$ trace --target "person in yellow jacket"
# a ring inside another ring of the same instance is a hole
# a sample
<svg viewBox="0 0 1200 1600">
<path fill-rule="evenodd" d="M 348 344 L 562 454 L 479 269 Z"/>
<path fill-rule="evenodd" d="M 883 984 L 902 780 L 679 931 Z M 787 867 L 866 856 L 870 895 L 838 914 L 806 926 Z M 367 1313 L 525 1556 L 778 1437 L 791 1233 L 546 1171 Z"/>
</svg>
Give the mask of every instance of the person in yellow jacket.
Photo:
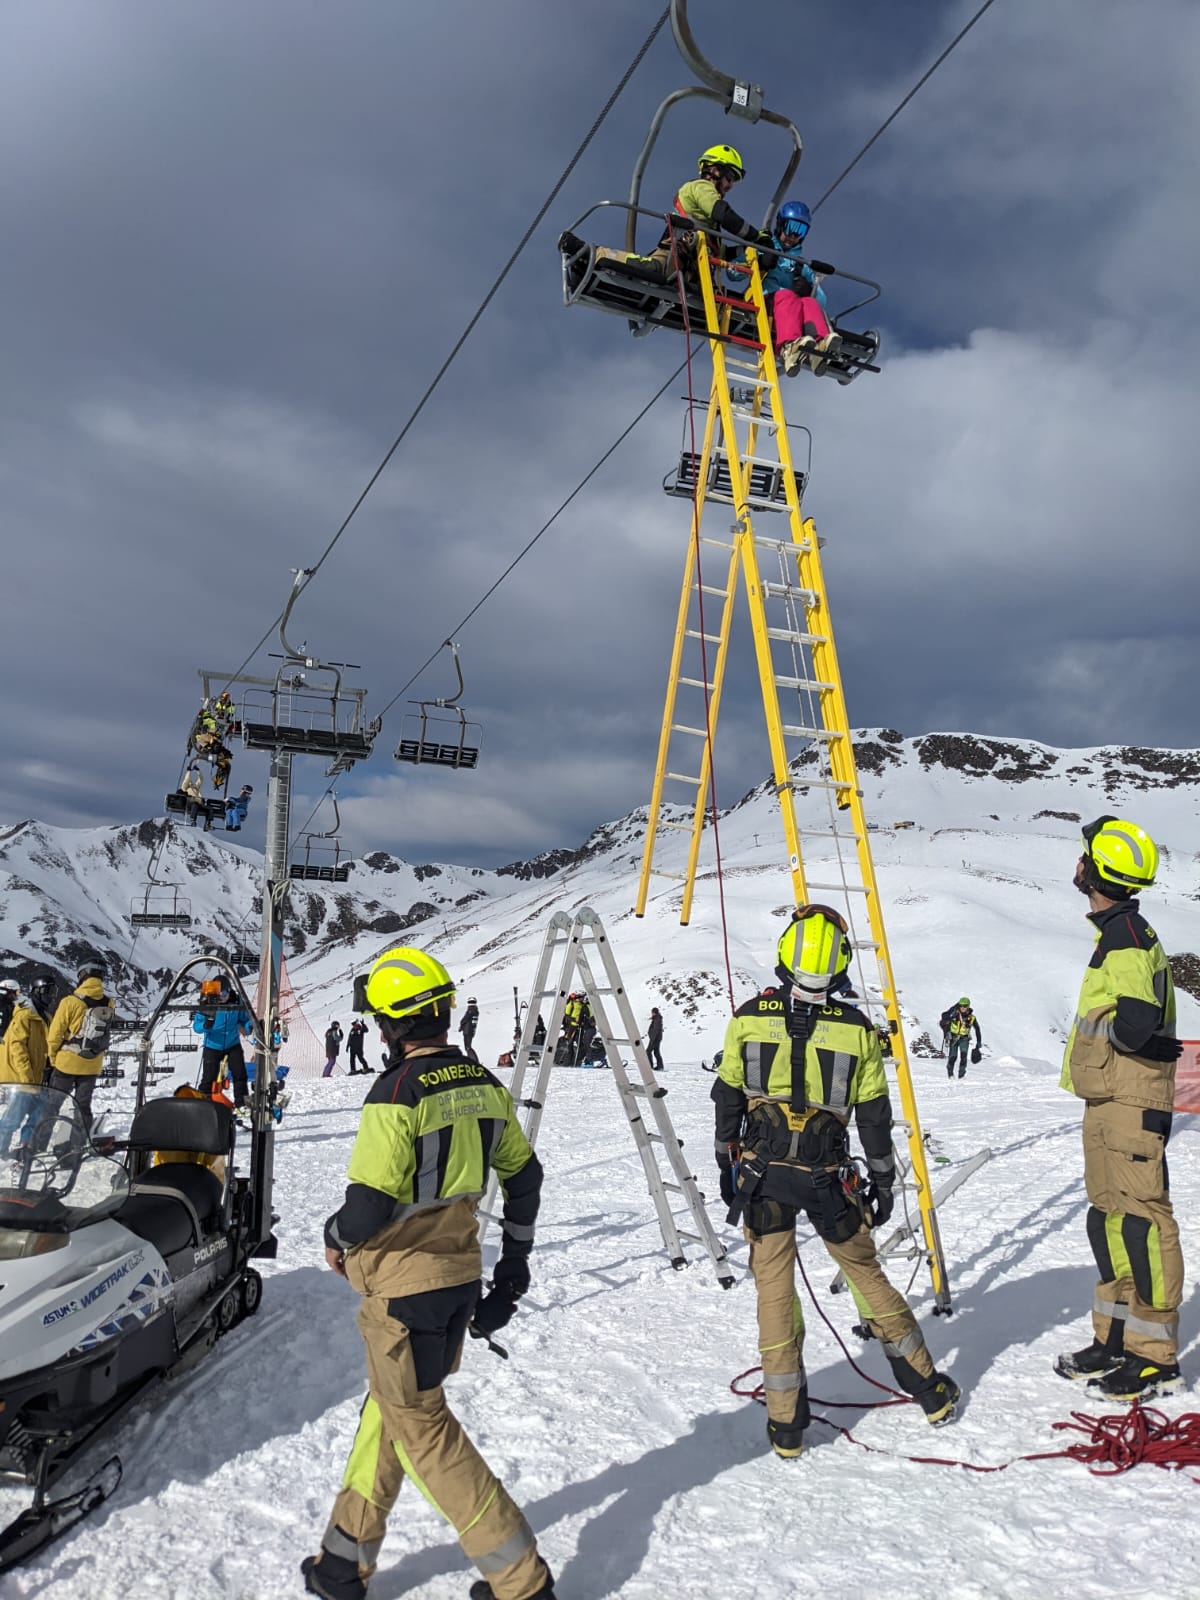
<svg viewBox="0 0 1200 1600">
<path fill-rule="evenodd" d="M 743 1219 L 757 1295 L 760 1348 L 770 1443 L 780 1457 L 799 1456 L 810 1417 L 803 1357 L 804 1321 L 794 1282 L 795 1226 L 802 1210 L 846 1278 L 865 1326 L 879 1340 L 899 1386 L 916 1398 L 931 1425 L 950 1421 L 961 1391 L 952 1378 L 936 1370 L 911 1309 L 880 1268 L 871 1229 L 889 1219 L 894 1205 L 895 1162 L 892 1145 L 892 1115 L 877 1033 L 863 1011 L 829 996 L 850 963 L 851 948 L 846 921 L 838 912 L 820 904 L 799 906 L 777 945 L 779 989 L 767 989 L 739 1008 L 728 1025 L 712 1096 L 716 1109 L 716 1152 L 723 1197 L 731 1204 L 729 1220 Z M 853 1111 L 870 1178 L 863 1187 L 849 1153 L 848 1121 Z"/>
<path fill-rule="evenodd" d="M 484 1576 L 470 1588 L 471 1600 L 554 1600 L 553 1579 L 524 1517 L 446 1405 L 442 1382 L 458 1368 L 468 1327 L 486 1339 L 507 1324 L 530 1283 L 529 1265 L 543 1172 L 516 1119 L 512 1098 L 493 1075 L 448 1041 L 455 986 L 442 963 L 417 948 L 388 948 L 355 985 L 355 1009 L 374 1012 L 389 1049 L 387 1067 L 367 1095 L 350 1163 L 344 1204 L 326 1223 L 326 1261 L 363 1296 L 357 1320 L 366 1347 L 368 1392 L 346 1472 L 317 1556 L 306 1557 L 301 1568 L 308 1591 L 329 1600 L 364 1600 L 386 1529 L 388 1516 L 406 1475 L 455 1528 L 463 1550 Z M 480 1299 L 482 1266 L 476 1208 L 494 1169 L 504 1194 L 501 1248 L 488 1293 Z"/>
<path fill-rule="evenodd" d="M 616 260 L 638 276 L 665 285 L 674 282 L 678 273 L 694 273 L 696 262 L 696 223 L 733 235 L 749 244 L 772 246 L 772 236 L 740 216 L 728 203 L 727 194 L 745 175 L 745 166 L 738 151 L 726 143 L 707 148 L 698 158 L 698 177 L 681 185 L 673 200 L 668 225 L 653 252 L 646 257 L 607 247 L 596 247 L 595 260 Z M 568 231 L 557 240 L 560 251 L 572 257 L 585 248 L 584 243 Z M 719 256 L 720 241 L 710 235 L 709 248 Z"/>
<path fill-rule="evenodd" d="M 1096 945 L 1085 975 L 1064 1057 L 1061 1086 L 1084 1100 L 1083 1124 L 1084 1177 L 1088 1201 L 1087 1232 L 1100 1277 L 1093 1300 L 1093 1342 L 1083 1350 L 1058 1356 L 1055 1370 L 1068 1379 L 1085 1379 L 1106 1398 L 1142 1400 L 1179 1389 L 1178 1312 L 1183 1290 L 1183 1258 L 1171 1201 L 1165 1151 L 1172 1127 L 1176 1064 L 1182 1047 L 1175 1036 L 1175 1000 L 1171 971 L 1159 938 L 1141 913 L 1136 892 L 1154 885 L 1159 853 L 1151 837 L 1135 823 L 1106 815 L 1086 827 L 1073 882 L 1089 901 L 1088 919 L 1096 930 Z"/>
<path fill-rule="evenodd" d="M 48 1086 L 75 1097 L 85 1125 L 90 1131 L 92 1121 L 92 1098 L 108 1045 L 114 1011 L 113 1004 L 104 991 L 105 963 L 97 957 L 85 961 L 78 967 L 76 988 L 60 1002 L 49 1027 L 48 1046 L 51 1068 Z"/>
<path fill-rule="evenodd" d="M 18 1147 L 28 1139 L 37 1120 L 37 1107 L 48 1064 L 48 1054 L 46 1018 L 53 1001 L 55 982 L 49 975 L 34 977 L 27 994 L 18 989 L 11 1019 L 0 1045 L 0 1084 L 13 1086 L 0 1117 L 0 1156 L 8 1155 L 16 1134 Z"/>
</svg>

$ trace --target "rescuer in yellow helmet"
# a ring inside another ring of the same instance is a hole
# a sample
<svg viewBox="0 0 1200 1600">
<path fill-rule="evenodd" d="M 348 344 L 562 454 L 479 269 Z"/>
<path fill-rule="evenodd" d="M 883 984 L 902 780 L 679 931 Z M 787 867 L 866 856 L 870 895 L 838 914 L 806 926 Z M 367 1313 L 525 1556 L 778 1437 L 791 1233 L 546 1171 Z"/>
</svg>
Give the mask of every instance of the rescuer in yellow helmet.
<svg viewBox="0 0 1200 1600">
<path fill-rule="evenodd" d="M 737 149 L 724 143 L 708 147 L 698 156 L 698 177 L 681 185 L 672 202 L 669 223 L 653 252 L 648 257 L 605 247 L 596 247 L 595 260 L 614 260 L 634 270 L 638 277 L 665 284 L 675 282 L 678 272 L 694 272 L 696 229 L 688 224 L 702 224 L 753 245 L 772 245 L 772 236 L 738 215 L 726 198 L 733 186 L 745 178 L 745 166 Z M 570 257 L 585 249 L 585 244 L 569 231 L 558 238 L 559 249 Z M 719 240 L 714 235 L 709 242 L 714 254 L 720 254 Z"/>
<path fill-rule="evenodd" d="M 1159 853 L 1151 837 L 1135 823 L 1106 815 L 1083 829 L 1083 850 L 1074 869 L 1074 885 L 1087 897 L 1097 942 L 1086 971 L 1064 1058 L 1061 1085 L 1086 1101 L 1082 1123 L 1088 1235 L 1100 1275 L 1092 1307 L 1093 1342 L 1085 1349 L 1058 1357 L 1055 1370 L 1069 1379 L 1085 1379 L 1106 1398 L 1143 1400 L 1179 1389 L 1178 1314 L 1183 1285 L 1183 1259 L 1169 1192 L 1165 1151 L 1171 1130 L 1177 1060 L 1182 1048 L 1175 1036 L 1175 1002 L 1171 969 L 1158 937 L 1140 912 L 1137 891 L 1154 885 Z"/>
<path fill-rule="evenodd" d="M 484 1576 L 470 1590 L 471 1600 L 554 1600 L 553 1580 L 526 1520 L 446 1406 L 442 1381 L 458 1368 L 467 1329 L 487 1339 L 507 1323 L 530 1284 L 529 1264 L 543 1171 L 520 1128 L 508 1090 L 448 1038 L 456 987 L 443 965 L 422 950 L 390 947 L 355 984 L 355 1010 L 372 1012 L 389 1047 L 387 1067 L 368 1093 L 350 1162 L 345 1202 L 326 1224 L 326 1261 L 363 1295 L 357 1321 L 367 1349 L 368 1393 L 344 1479 L 318 1554 L 301 1565 L 308 1591 L 331 1600 L 364 1600 L 393 1504 L 406 1474 L 457 1530 L 461 1547 Z M 501 1249 L 489 1292 L 482 1299 L 477 1207 L 493 1169 L 504 1193 Z"/>
<path fill-rule="evenodd" d="M 871 1229 L 889 1219 L 894 1205 L 895 1161 L 892 1146 L 892 1115 L 877 1033 L 863 1011 L 829 996 L 848 967 L 851 951 L 847 922 L 837 911 L 819 904 L 798 907 L 778 942 L 776 974 L 782 987 L 767 989 L 740 1007 L 728 1025 L 712 1095 L 716 1108 L 716 1148 L 722 1195 L 731 1205 L 729 1220 L 743 1219 L 757 1295 L 759 1338 L 770 1442 L 779 1456 L 799 1456 L 810 1417 L 803 1359 L 804 1324 L 794 1284 L 795 1226 L 803 1210 L 847 1280 L 864 1324 L 881 1343 L 898 1384 L 917 1399 L 931 1424 L 949 1422 L 961 1391 L 953 1379 L 936 1370 L 914 1315 L 880 1268 Z M 870 1177 L 864 1186 L 849 1153 L 848 1122 L 853 1110 Z"/>
</svg>

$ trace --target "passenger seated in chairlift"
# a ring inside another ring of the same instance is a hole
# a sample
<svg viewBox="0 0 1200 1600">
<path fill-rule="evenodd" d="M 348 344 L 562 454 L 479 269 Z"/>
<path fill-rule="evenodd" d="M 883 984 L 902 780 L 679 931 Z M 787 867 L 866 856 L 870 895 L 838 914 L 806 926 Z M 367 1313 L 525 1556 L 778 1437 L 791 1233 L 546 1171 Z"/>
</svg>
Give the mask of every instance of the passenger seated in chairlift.
<svg viewBox="0 0 1200 1600">
<path fill-rule="evenodd" d="M 206 700 L 201 706 L 195 719 L 190 737 L 190 743 L 197 753 L 209 758 L 220 742 L 217 722 Z"/>
<path fill-rule="evenodd" d="M 201 809 L 202 795 L 202 780 L 199 765 L 193 762 L 180 782 L 180 791 L 186 798 L 187 803 L 185 815 L 189 826 L 194 826 Z M 205 815 L 205 828 L 208 829 L 208 819 Z"/>
<path fill-rule="evenodd" d="M 744 178 L 745 170 L 740 154 L 729 144 L 720 144 L 707 148 L 698 159 L 699 177 L 682 185 L 673 200 L 671 220 L 650 256 L 599 246 L 595 252 L 595 260 L 611 260 L 638 270 L 636 276 L 667 285 L 675 282 L 679 271 L 686 276 L 695 274 L 697 232 L 687 222 L 699 223 L 729 233 L 751 244 L 771 246 L 772 237 L 741 217 L 725 199 L 732 186 Z M 584 243 L 568 231 L 559 237 L 559 250 L 570 256 L 585 248 Z M 717 249 L 715 239 L 709 246 Z"/>
<path fill-rule="evenodd" d="M 226 831 L 240 831 L 247 814 L 253 791 L 252 785 L 243 785 L 238 795 L 230 797 L 226 802 L 225 825 Z"/>
<path fill-rule="evenodd" d="M 842 342 L 839 334 L 833 330 L 825 313 L 826 297 L 815 272 L 801 252 L 811 225 L 811 214 L 805 202 L 790 201 L 781 206 L 775 222 L 771 256 L 762 262 L 764 294 L 773 326 L 776 352 L 786 374 L 794 377 L 805 365 L 817 375 L 825 374 L 831 356 Z M 730 272 L 746 271 L 735 264 Z"/>
<path fill-rule="evenodd" d="M 213 703 L 211 713 L 217 730 L 222 740 L 229 731 L 236 718 L 236 707 L 227 690 L 223 690 Z"/>
</svg>

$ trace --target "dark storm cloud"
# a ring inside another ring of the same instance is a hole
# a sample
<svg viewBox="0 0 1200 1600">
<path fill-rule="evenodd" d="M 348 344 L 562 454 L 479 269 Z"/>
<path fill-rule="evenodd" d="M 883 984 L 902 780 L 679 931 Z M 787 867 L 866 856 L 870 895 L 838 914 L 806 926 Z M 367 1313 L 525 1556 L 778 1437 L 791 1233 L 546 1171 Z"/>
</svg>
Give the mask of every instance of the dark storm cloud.
<svg viewBox="0 0 1200 1600">
<path fill-rule="evenodd" d="M 0 277 L 6 365 L 0 473 L 9 554 L 0 606 L 0 657 L 11 698 L 1 811 L 77 823 L 148 815 L 175 781 L 201 667 L 236 667 L 284 600 L 290 567 L 313 561 L 345 514 L 650 25 L 653 9 L 629 0 L 590 14 L 537 3 L 160 5 L 11 0 L 0 15 L 0 134 L 7 227 Z M 852 720 L 916 730 L 951 725 L 1071 742 L 1200 743 L 1191 679 L 1195 464 L 1185 374 L 1196 338 L 1179 314 L 1197 245 L 1189 152 L 1197 147 L 1198 18 L 1181 0 L 1147 0 L 1130 53 L 1119 0 L 997 4 L 818 217 L 819 252 L 884 281 L 888 367 L 852 388 L 789 384 L 790 411 L 816 433 L 811 509 L 821 525 Z M 618 320 L 561 310 L 553 234 L 595 199 L 621 196 L 654 106 L 687 75 L 663 36 L 425 414 L 298 609 L 295 632 L 318 651 L 360 662 L 376 708 L 401 687 L 682 357 L 681 340 L 629 341 Z M 689 511 L 656 488 L 679 449 L 682 380 L 461 637 L 470 711 L 484 726 L 484 760 L 474 775 L 418 775 L 389 761 L 403 706 L 390 718 L 377 759 L 342 785 L 355 845 L 494 861 L 564 842 L 647 798 Z M 806 23 L 789 0 L 754 0 L 755 33 L 731 37 L 727 8 L 692 0 L 695 33 L 718 65 L 758 80 L 805 133 L 802 193 L 814 200 L 974 7 L 861 0 Z M 704 143 L 732 137 L 747 158 L 746 210 L 758 215 L 787 153 L 776 130 L 730 125 L 697 106 L 669 120 L 645 193 L 661 205 Z M 739 657 L 723 710 L 717 772 L 726 799 L 762 779 L 766 763 L 752 677 Z M 445 694 L 452 680 L 446 658 L 409 693 Z M 237 777 L 259 783 L 260 759 L 239 755 Z M 322 788 L 316 767 L 299 775 L 311 800 Z"/>
</svg>

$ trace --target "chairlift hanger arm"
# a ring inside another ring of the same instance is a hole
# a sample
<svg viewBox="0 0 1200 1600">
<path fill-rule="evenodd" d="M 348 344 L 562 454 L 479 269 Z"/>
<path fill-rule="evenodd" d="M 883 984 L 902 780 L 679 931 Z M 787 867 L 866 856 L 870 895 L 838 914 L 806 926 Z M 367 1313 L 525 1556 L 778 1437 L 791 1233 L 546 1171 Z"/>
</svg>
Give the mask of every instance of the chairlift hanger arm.
<svg viewBox="0 0 1200 1600">
<path fill-rule="evenodd" d="M 687 0 L 671 0 L 671 25 L 676 44 L 685 63 L 704 87 L 694 86 L 674 91 L 659 106 L 635 166 L 630 189 L 630 211 L 626 225 L 625 249 L 636 254 L 636 219 L 644 173 L 667 113 L 684 98 L 695 97 L 709 99 L 720 105 L 725 113 L 735 115 L 753 123 L 764 120 L 785 129 L 791 135 L 793 150 L 788 165 L 764 214 L 763 229 L 768 228 L 785 196 L 800 162 L 803 151 L 801 136 L 790 120 L 764 107 L 761 87 L 720 72 L 703 55 L 696 43 L 687 18 Z"/>
</svg>

